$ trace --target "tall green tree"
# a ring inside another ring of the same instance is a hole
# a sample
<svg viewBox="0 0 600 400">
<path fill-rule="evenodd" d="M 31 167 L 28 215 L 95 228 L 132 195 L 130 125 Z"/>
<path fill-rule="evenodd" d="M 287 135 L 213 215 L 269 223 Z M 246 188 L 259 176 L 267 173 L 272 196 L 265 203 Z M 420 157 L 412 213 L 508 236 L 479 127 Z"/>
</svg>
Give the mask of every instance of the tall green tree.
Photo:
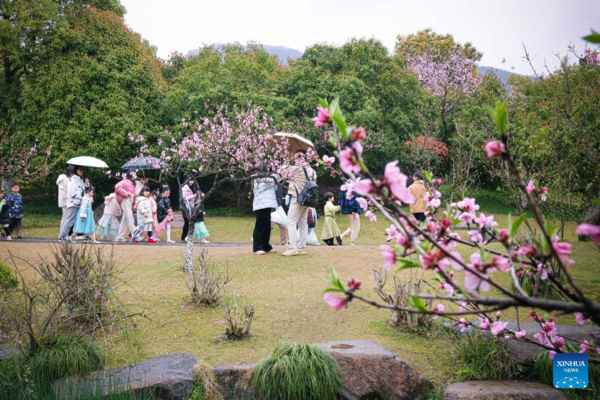
<svg viewBox="0 0 600 400">
<path fill-rule="evenodd" d="M 160 71 L 160 65 L 138 35 L 130 31 L 124 24 L 122 19 L 111 11 L 87 8 L 79 14 L 68 17 L 68 26 L 61 30 L 57 39 L 61 44 L 54 56 L 38 67 L 37 73 L 24 82 L 21 96 L 22 110 L 18 121 L 23 131 L 45 143 L 52 142 L 54 148 L 53 155 L 62 161 L 72 156 L 83 154 L 100 157 L 113 165 L 118 165 L 134 154 L 127 151 L 129 143 L 127 136 L 129 132 L 151 133 L 158 130 L 160 105 L 166 87 Z"/>
</svg>

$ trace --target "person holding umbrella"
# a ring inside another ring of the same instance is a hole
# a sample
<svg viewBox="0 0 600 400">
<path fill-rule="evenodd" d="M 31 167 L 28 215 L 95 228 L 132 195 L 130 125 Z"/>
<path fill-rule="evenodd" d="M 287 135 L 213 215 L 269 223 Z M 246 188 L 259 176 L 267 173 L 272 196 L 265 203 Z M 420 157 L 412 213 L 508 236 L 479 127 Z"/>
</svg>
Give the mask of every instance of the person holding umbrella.
<svg viewBox="0 0 600 400">
<path fill-rule="evenodd" d="M 136 199 L 135 184 L 136 174 L 132 170 L 126 173 L 124 180 L 123 178 L 115 187 L 115 192 L 119 206 L 121 207 L 122 213 L 122 217 L 115 242 L 124 242 L 126 241 L 124 237 L 128 228 L 131 234 L 135 233 L 136 227 L 134 221 L 133 212 L 135 209 Z"/>
<path fill-rule="evenodd" d="M 68 236 L 76 221 L 80 208 L 85 187 L 83 178 L 84 176 L 84 167 L 75 165 L 73 167 L 75 171 L 70 180 L 67 191 L 67 199 L 66 203 L 67 209 L 67 216 L 63 223 L 60 230 L 59 241 L 72 241 L 71 237 Z"/>
</svg>

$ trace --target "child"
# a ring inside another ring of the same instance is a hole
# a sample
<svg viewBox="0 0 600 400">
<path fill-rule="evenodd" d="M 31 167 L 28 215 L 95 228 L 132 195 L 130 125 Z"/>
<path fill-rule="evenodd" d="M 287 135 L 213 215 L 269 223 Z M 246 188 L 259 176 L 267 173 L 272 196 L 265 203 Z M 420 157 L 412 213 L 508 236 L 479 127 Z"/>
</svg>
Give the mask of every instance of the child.
<svg viewBox="0 0 600 400">
<path fill-rule="evenodd" d="M 96 241 L 95 232 L 95 224 L 92 207 L 94 192 L 94 187 L 88 185 L 84 190 L 84 196 L 82 197 L 79 212 L 79 217 L 76 221 L 73 230 L 72 240 L 74 241 L 78 233 L 90 236 L 93 244 L 99 244 L 102 242 Z"/>
<path fill-rule="evenodd" d="M 415 200 L 410 206 L 411 212 L 417 221 L 424 222 L 426 218 L 425 216 L 425 212 L 427 208 L 425 196 L 427 191 L 424 182 L 423 174 L 420 172 L 415 172 L 413 176 L 415 182 L 408 188 L 415 198 Z"/>
<path fill-rule="evenodd" d="M 136 205 L 137 210 L 138 226 L 130 241 L 135 243 L 138 241 L 134 238 L 142 232 L 146 232 L 148 238 L 148 243 L 157 243 L 157 241 L 152 238 L 152 226 L 153 222 L 152 213 L 152 205 L 150 197 L 150 190 L 148 186 L 143 186 L 139 194 Z"/>
<path fill-rule="evenodd" d="M 153 238 L 157 240 L 163 231 L 166 229 L 167 233 L 167 243 L 175 243 L 175 241 L 171 240 L 171 223 L 173 219 L 173 213 L 169 197 L 170 195 L 170 190 L 168 186 L 164 187 L 163 185 L 161 194 L 157 197 L 157 207 L 156 222 L 154 230 L 154 234 Z"/>
<path fill-rule="evenodd" d="M 22 231 L 23 205 L 23 201 L 22 197 L 19 193 L 20 188 L 18 184 L 14 183 L 11 187 L 11 192 L 7 197 L 6 195 L 6 200 L 9 206 L 9 215 L 10 219 L 9 226 L 10 231 L 13 236 L 16 234 L 18 239 L 22 238 Z"/>
<path fill-rule="evenodd" d="M 9 208 L 10 208 L 3 192 L 0 188 L 0 224 L 4 229 L 6 236 L 6 240 L 10 241 L 12 238 L 10 234 L 9 224 L 10 224 Z"/>
<path fill-rule="evenodd" d="M 334 246 L 334 238 L 336 239 L 339 245 L 342 245 L 342 241 L 340 237 L 341 233 L 337 224 L 335 220 L 335 214 L 341 210 L 341 206 L 334 206 L 333 202 L 335 198 L 332 192 L 327 192 L 325 195 L 327 202 L 324 208 L 325 219 L 324 226 L 322 233 L 321 238 L 328 246 Z"/>
<path fill-rule="evenodd" d="M 319 217 L 317 213 L 315 208 L 309 208 L 307 215 L 308 232 L 307 241 L 307 245 L 315 246 L 319 246 L 320 244 L 317 237 L 315 232 L 317 224 L 317 220 Z"/>
<path fill-rule="evenodd" d="M 102 218 L 99 220 L 97 233 L 101 236 L 101 240 L 108 238 L 114 239 L 117 235 L 119 224 L 118 218 L 122 212 L 120 207 L 117 201 L 116 194 L 112 192 L 109 196 L 105 197 L 104 205 L 105 205 Z"/>
<path fill-rule="evenodd" d="M 157 235 L 156 237 L 156 227 L 158 223 L 157 220 L 157 199 L 159 195 L 160 190 L 158 189 L 154 189 L 156 190 L 152 191 L 150 197 L 152 213 L 152 220 L 153 218 L 152 227 L 153 233 L 154 233 L 151 238 L 157 242 L 159 242 L 160 241 L 158 237 Z"/>
<path fill-rule="evenodd" d="M 195 221 L 194 232 L 194 239 L 200 239 L 202 244 L 207 244 L 211 243 L 205 239 L 210 236 L 210 232 L 208 231 L 204 222 L 204 217 L 207 215 L 204 211 L 204 204 L 202 204 L 199 211 Z M 200 197 L 197 201 L 201 201 Z"/>
</svg>

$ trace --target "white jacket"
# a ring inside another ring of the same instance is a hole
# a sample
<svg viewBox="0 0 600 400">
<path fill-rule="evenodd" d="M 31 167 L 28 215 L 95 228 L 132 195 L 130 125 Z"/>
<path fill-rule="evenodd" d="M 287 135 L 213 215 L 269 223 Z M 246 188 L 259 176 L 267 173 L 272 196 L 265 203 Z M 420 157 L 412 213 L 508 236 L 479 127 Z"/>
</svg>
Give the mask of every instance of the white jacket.
<svg viewBox="0 0 600 400">
<path fill-rule="evenodd" d="M 143 196 L 137 197 L 137 213 L 138 225 L 146 224 L 149 223 L 153 223 L 152 210 L 152 204 L 150 199 Z"/>
<path fill-rule="evenodd" d="M 56 182 L 56 183 L 58 187 L 58 205 L 60 208 L 68 206 L 67 205 L 67 193 L 70 180 L 65 174 L 61 174 L 58 178 Z"/>
<path fill-rule="evenodd" d="M 253 192 L 254 196 L 253 205 L 253 211 L 264 209 L 271 209 L 273 212 L 278 206 L 276 196 L 276 187 L 277 185 L 272 177 L 266 177 L 264 178 L 255 179 L 253 183 Z"/>
<path fill-rule="evenodd" d="M 88 206 L 92 207 L 91 206 L 93 202 L 93 198 L 85 194 L 82 198 L 80 210 L 79 215 L 80 218 L 86 218 L 87 216 L 87 212 Z"/>
<path fill-rule="evenodd" d="M 85 186 L 83 180 L 77 175 L 72 175 L 67 191 L 67 207 L 71 208 L 72 207 L 80 207 L 80 204 L 73 204 L 73 199 L 82 199 L 83 194 Z"/>
</svg>

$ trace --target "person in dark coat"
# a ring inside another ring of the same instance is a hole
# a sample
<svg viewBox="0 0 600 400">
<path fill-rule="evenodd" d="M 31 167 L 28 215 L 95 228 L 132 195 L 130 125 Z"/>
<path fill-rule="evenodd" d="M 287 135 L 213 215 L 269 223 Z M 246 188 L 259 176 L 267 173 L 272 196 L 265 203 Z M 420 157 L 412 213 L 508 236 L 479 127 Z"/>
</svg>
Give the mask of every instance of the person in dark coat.
<svg viewBox="0 0 600 400">
<path fill-rule="evenodd" d="M 10 221 L 10 207 L 5 196 L 4 192 L 0 189 L 0 224 L 4 229 L 3 235 L 5 235 L 7 240 L 12 240 L 10 229 L 9 227 Z"/>
</svg>

